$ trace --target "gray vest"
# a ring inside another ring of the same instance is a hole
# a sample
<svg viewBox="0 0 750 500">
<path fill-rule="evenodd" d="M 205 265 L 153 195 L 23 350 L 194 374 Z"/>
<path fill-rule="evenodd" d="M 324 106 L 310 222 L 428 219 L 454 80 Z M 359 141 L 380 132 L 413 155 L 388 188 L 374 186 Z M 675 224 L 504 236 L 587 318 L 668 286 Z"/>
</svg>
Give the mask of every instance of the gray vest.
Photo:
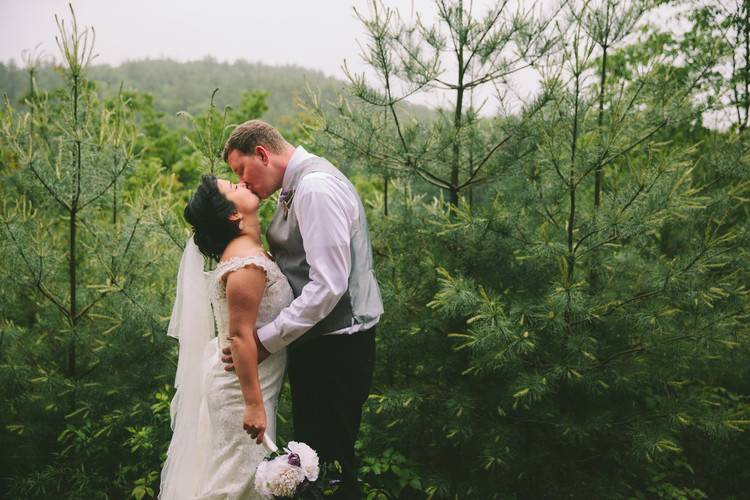
<svg viewBox="0 0 750 500">
<path fill-rule="evenodd" d="M 348 289 L 331 312 L 291 345 L 297 346 L 323 334 L 371 321 L 384 313 L 379 288 L 373 272 L 372 250 L 364 208 L 354 186 L 338 169 L 325 159 L 318 157 L 312 157 L 303 161 L 297 168 L 289 182 L 286 191 L 292 197 L 288 207 L 280 201 L 267 232 L 267 237 L 274 259 L 289 282 L 296 298 L 300 295 L 303 288 L 310 280 L 309 275 L 310 266 L 307 262 L 294 206 L 294 192 L 303 177 L 314 172 L 323 172 L 342 180 L 354 194 L 359 206 L 359 223 L 354 226 L 350 235 L 351 269 L 348 281 Z"/>
</svg>

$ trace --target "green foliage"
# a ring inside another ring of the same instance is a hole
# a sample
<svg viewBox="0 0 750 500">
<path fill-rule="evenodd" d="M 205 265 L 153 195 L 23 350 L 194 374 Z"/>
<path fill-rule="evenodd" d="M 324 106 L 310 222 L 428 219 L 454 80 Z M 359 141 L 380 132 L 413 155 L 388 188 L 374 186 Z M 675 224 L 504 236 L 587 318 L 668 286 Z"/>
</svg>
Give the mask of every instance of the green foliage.
<svg viewBox="0 0 750 500">
<path fill-rule="evenodd" d="M 86 76 L 91 55 L 93 31 L 78 28 L 73 15 L 71 28 L 59 21 L 65 87 L 49 93 L 38 89 L 32 77 L 24 112 L 6 102 L 0 117 L 3 158 L 10 160 L 1 168 L 3 204 L 0 216 L 2 235 L 0 276 L 9 287 L 2 299 L 3 318 L 0 381 L 4 393 L 1 425 L 11 433 L 3 438 L 4 449 L 13 451 L 3 455 L 3 490 L 15 498 L 110 498 L 140 485 L 144 492 L 153 492 L 168 435 L 168 410 L 161 406 L 151 407 L 148 401 L 172 377 L 171 346 L 164 340 L 164 312 L 169 305 L 177 250 L 156 225 L 158 211 L 170 206 L 175 186 L 160 170 L 160 158 L 145 159 L 140 155 L 150 146 L 138 136 L 138 121 L 155 121 L 148 100 L 138 103 L 139 96 L 123 93 L 103 100 Z"/>
<path fill-rule="evenodd" d="M 424 492 L 420 477 L 414 465 L 409 463 L 403 455 L 391 448 L 385 450 L 381 456 L 368 456 L 365 450 L 358 450 L 364 457 L 359 472 L 359 479 L 364 483 L 363 493 L 368 500 L 393 498 L 397 498 L 401 495 L 411 496 Z"/>
<path fill-rule="evenodd" d="M 228 120 L 232 125 L 238 125 L 248 120 L 261 118 L 269 109 L 267 102 L 270 94 L 266 91 L 249 91 L 242 94 L 239 105 L 235 109 L 231 109 L 229 113 Z"/>
<path fill-rule="evenodd" d="M 147 81 L 154 96 L 122 87 L 107 67 L 87 67 L 82 34 L 63 45 L 80 47 L 52 86 L 49 71 L 33 62 L 26 76 L 0 64 L 0 77 L 23 87 L 0 111 L 1 262 L 0 389 L 4 395 L 0 417 L 3 476 L 0 486 L 11 498 L 153 498 L 158 492 L 159 473 L 170 436 L 169 413 L 176 354 L 164 335 L 180 248 L 187 234 L 179 216 L 186 196 L 207 169 L 228 177 L 219 155 L 229 125 L 255 117 L 287 116 L 277 122 L 287 138 L 333 160 L 349 174 L 366 204 L 378 277 L 386 311 L 378 327 L 376 372 L 357 447 L 366 498 L 741 498 L 747 494 L 750 416 L 749 349 L 750 145 L 745 127 L 743 6 L 733 11 L 696 6 L 685 13 L 694 28 L 681 37 L 646 26 L 637 39 L 635 20 L 647 16 L 652 3 L 569 2 L 547 23 L 501 12 L 496 26 L 458 2 L 437 1 L 444 8 L 436 24 L 406 24 L 382 7 L 361 19 L 373 36 L 364 50 L 379 73 L 404 86 L 399 94 L 354 78 L 332 117 L 325 109 L 329 88 L 300 112 L 286 110 L 291 96 L 245 80 L 242 89 L 205 78 L 235 79 L 255 65 L 167 64 L 169 78 L 156 73 L 157 62 L 131 63 L 118 69 Z M 501 95 L 508 89 L 500 73 L 515 66 L 491 62 L 493 52 L 510 32 L 517 42 L 530 42 L 543 89 L 516 114 L 488 115 L 454 92 L 450 111 L 423 114 L 399 100 L 413 90 L 433 92 L 446 77 L 437 70 L 453 63 L 441 49 L 454 43 L 476 53 L 475 77 L 489 75 Z M 701 125 L 708 115 L 728 108 L 734 114 L 725 131 L 708 130 Z M 288 384 L 279 406 L 279 436 L 292 436 Z M 176 129 L 165 109 L 190 112 L 190 130 Z M 738 62 L 730 79 L 720 75 L 734 53 Z M 261 207 L 261 220 L 268 221 L 276 205 L 272 199 Z M 457 158 L 459 182 L 450 180 Z M 92 74 L 118 85 L 113 91 Z"/>
<path fill-rule="evenodd" d="M 377 270 L 387 312 L 380 324 L 375 389 L 367 405 L 362 446 L 369 478 L 386 449 L 401 453 L 430 498 L 676 498 L 741 497 L 748 475 L 736 469 L 748 447 L 748 312 L 748 159 L 745 134 L 712 132 L 700 126 L 702 114 L 713 110 L 699 96 L 718 55 L 709 44 L 688 68 L 680 65 L 680 50 L 663 53 L 648 44 L 624 42 L 647 5 L 615 6 L 616 2 L 569 3 L 555 22 L 554 47 L 543 59 L 542 92 L 520 117 L 462 117 L 471 129 L 497 138 L 512 133 L 486 166 L 492 173 L 459 200 L 424 189 L 419 171 L 401 181 L 380 184 L 369 211 Z M 320 139 L 336 152 L 340 161 L 376 175 L 395 164 L 390 160 L 399 144 L 397 114 L 342 101 L 338 118 L 319 119 Z M 372 61 L 378 71 L 403 59 L 399 42 L 391 40 Z M 462 155 L 484 158 L 487 141 L 462 141 Z M 377 42 L 394 18 L 383 17 L 365 22 Z M 450 151 L 450 136 L 433 132 L 429 137 L 442 151 Z M 387 92 L 363 94 L 357 98 L 388 101 Z M 722 470 L 738 471 L 730 480 Z M 633 10 L 613 15 L 615 7 Z M 383 488 L 393 498 L 403 493 Z"/>
</svg>

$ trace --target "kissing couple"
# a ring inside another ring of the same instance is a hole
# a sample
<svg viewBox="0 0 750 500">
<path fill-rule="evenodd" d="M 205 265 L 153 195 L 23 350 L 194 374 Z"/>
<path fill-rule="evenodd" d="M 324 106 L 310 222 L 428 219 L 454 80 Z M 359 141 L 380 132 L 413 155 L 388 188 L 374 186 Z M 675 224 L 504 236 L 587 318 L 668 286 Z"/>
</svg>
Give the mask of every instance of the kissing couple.
<svg viewBox="0 0 750 500">
<path fill-rule="evenodd" d="M 173 434 L 161 476 L 160 498 L 166 500 L 212 499 L 237 500 L 264 498 L 253 488 L 256 466 L 266 457 L 263 438 L 275 439 L 277 405 L 285 374 L 289 373 L 295 441 L 302 441 L 318 452 L 321 461 L 340 463 L 340 483 L 333 498 L 356 499 L 361 497 L 357 483 L 354 446 L 360 426 L 362 407 L 370 391 L 375 357 L 375 329 L 384 308 L 373 269 L 372 250 L 364 208 L 352 183 L 329 161 L 289 144 L 275 128 L 259 120 L 251 120 L 235 128 L 224 146 L 224 160 L 239 179 L 239 184 L 205 174 L 183 212 L 194 233 L 185 245 L 178 275 L 177 291 L 168 334 L 179 339 L 179 357 L 171 412 Z M 279 202 L 267 232 L 268 252 L 262 247 L 258 214 L 259 203 L 281 188 Z M 217 261 L 214 271 L 204 272 L 204 256 Z"/>
</svg>

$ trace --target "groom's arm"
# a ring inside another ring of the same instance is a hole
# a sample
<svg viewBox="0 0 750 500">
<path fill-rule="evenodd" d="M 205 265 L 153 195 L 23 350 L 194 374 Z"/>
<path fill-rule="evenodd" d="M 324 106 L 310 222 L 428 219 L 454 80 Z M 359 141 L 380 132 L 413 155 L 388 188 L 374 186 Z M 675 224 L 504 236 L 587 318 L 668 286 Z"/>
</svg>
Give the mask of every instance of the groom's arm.
<svg viewBox="0 0 750 500">
<path fill-rule="evenodd" d="M 257 329 L 253 327 L 252 332 L 253 340 L 256 346 L 257 354 L 257 359 L 258 365 L 270 356 L 269 352 L 260 341 L 257 333 Z M 235 371 L 234 361 L 232 355 L 231 348 L 225 347 L 222 351 L 221 359 L 225 364 L 224 369 L 227 371 Z"/>
<path fill-rule="evenodd" d="M 303 242 L 307 261 L 310 267 L 309 273 L 310 281 L 302 289 L 299 296 L 271 322 L 258 330 L 258 338 L 268 351 L 275 352 L 299 338 L 313 326 L 328 315 L 348 289 L 348 280 L 351 268 L 350 231 L 354 218 L 358 216 L 358 205 L 351 192 L 343 182 L 327 174 L 310 174 L 298 185 L 294 201 L 294 208 Z"/>
</svg>

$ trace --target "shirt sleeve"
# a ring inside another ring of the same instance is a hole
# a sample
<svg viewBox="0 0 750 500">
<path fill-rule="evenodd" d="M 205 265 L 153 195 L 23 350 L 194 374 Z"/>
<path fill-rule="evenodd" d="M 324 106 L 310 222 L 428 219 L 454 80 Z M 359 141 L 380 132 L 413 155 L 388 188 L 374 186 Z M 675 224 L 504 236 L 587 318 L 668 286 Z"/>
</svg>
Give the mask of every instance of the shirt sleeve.
<svg viewBox="0 0 750 500">
<path fill-rule="evenodd" d="M 348 282 L 351 266 L 350 234 L 354 212 L 350 192 L 341 181 L 328 174 L 315 173 L 307 175 L 299 184 L 294 197 L 293 208 L 299 227 L 308 264 L 310 281 L 302 288 L 300 295 L 271 322 L 258 330 L 258 337 L 268 352 L 276 352 L 300 337 L 313 326 L 328 315 L 348 289 Z"/>
</svg>

